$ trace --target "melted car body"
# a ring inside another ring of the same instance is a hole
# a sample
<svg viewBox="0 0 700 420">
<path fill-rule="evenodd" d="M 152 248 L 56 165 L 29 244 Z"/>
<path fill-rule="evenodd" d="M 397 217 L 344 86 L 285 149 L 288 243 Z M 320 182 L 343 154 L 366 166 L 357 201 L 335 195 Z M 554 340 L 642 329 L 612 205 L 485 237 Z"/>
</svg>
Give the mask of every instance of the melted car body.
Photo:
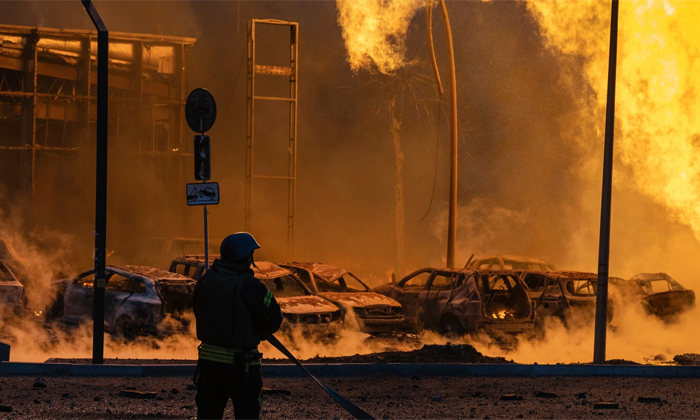
<svg viewBox="0 0 700 420">
<path fill-rule="evenodd" d="M 547 272 L 556 270 L 553 265 L 541 259 L 523 256 L 511 255 L 497 255 L 493 256 L 480 257 L 474 260 L 470 259 L 465 268 L 499 270 L 513 270 L 518 272 L 527 271 L 536 271 Z"/>
<path fill-rule="evenodd" d="M 543 272 L 537 271 L 526 271 L 521 273 L 521 278 L 528 287 L 528 293 L 531 299 L 535 304 L 537 319 L 541 319 L 550 316 L 560 317 L 565 323 L 570 322 L 570 318 L 573 312 L 592 322 L 597 298 L 597 274 L 588 272 L 564 271 Z M 614 312 L 613 300 L 609 296 L 608 301 L 607 321 L 611 322 Z M 616 286 L 624 280 L 610 276 L 608 284 Z"/>
<path fill-rule="evenodd" d="M 341 268 L 326 264 L 298 262 L 282 263 L 279 265 L 294 272 L 313 293 L 326 299 L 347 310 L 351 310 L 359 322 L 360 329 L 367 331 L 378 331 L 395 328 L 402 324 L 404 320 L 401 304 L 392 298 L 375 292 L 353 273 Z"/>
<path fill-rule="evenodd" d="M 628 281 L 635 286 L 637 297 L 641 302 L 647 313 L 651 314 L 663 319 L 671 320 L 677 315 L 694 307 L 695 303 L 695 291 L 687 289 L 671 277 L 664 273 L 644 273 L 635 275 Z"/>
<path fill-rule="evenodd" d="M 262 261 L 255 261 L 254 276 L 260 281 L 272 292 L 280 307 L 285 321 L 282 327 L 303 326 L 307 329 L 327 329 L 334 330 L 339 326 L 341 315 L 339 307 L 332 303 L 314 294 L 289 270 L 270 262 Z M 184 274 L 197 281 L 205 272 L 204 255 L 185 255 L 172 260 L 170 271 Z M 210 259 L 210 264 L 219 256 L 211 254 Z"/>
<path fill-rule="evenodd" d="M 181 325 L 164 325 L 163 321 L 166 314 L 176 318 L 188 309 L 195 283 L 192 279 L 174 273 L 151 267 L 124 265 L 124 266 L 106 266 L 105 307 L 105 320 L 106 330 L 114 334 L 129 337 L 141 332 L 156 334 L 177 331 L 185 331 L 187 321 L 181 321 Z M 92 319 L 94 292 L 95 270 L 88 270 L 71 279 L 58 281 L 57 288 L 60 298 L 56 302 L 62 302 L 63 319 L 66 323 L 77 324 Z"/>
<path fill-rule="evenodd" d="M 535 312 L 531 304 L 526 288 L 515 271 L 509 270 L 484 270 L 431 268 L 429 267 L 413 272 L 398 282 L 377 287 L 375 291 L 393 298 L 402 304 L 407 322 L 420 326 L 438 329 L 444 332 L 472 332 L 480 330 L 495 332 L 517 333 L 531 330 L 534 326 Z"/>
</svg>

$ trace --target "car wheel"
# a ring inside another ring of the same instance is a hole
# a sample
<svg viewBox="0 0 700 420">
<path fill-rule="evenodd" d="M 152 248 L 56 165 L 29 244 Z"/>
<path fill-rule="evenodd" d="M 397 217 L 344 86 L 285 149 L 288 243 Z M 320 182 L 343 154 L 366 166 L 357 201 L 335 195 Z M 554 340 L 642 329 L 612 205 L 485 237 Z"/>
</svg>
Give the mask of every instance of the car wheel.
<svg viewBox="0 0 700 420">
<path fill-rule="evenodd" d="M 136 337 L 138 330 L 138 328 L 130 318 L 123 316 L 118 319 L 115 324 L 114 329 L 114 335 L 125 339 L 130 340 Z"/>
<path fill-rule="evenodd" d="M 455 315 L 451 314 L 445 314 L 442 318 L 440 322 L 440 328 L 442 333 L 447 336 L 453 336 L 460 335 L 464 333 L 464 329 L 459 319 Z"/>
</svg>

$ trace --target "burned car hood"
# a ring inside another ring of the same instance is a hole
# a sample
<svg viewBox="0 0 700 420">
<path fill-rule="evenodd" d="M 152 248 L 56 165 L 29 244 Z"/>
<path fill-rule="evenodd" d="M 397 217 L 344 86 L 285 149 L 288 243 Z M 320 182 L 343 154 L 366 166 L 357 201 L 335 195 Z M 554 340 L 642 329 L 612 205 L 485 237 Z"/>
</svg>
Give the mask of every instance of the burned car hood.
<svg viewBox="0 0 700 420">
<path fill-rule="evenodd" d="M 328 293 L 320 293 L 321 296 L 335 302 L 355 308 L 355 307 L 386 306 L 398 307 L 402 306 L 398 302 L 391 298 L 375 292 L 357 292 L 351 293 L 335 292 L 337 293 L 330 292 Z"/>
<path fill-rule="evenodd" d="M 340 310 L 337 306 L 320 297 L 309 295 L 308 296 L 304 296 L 281 298 L 276 298 L 282 312 L 286 314 L 309 314 L 335 312 Z"/>
</svg>

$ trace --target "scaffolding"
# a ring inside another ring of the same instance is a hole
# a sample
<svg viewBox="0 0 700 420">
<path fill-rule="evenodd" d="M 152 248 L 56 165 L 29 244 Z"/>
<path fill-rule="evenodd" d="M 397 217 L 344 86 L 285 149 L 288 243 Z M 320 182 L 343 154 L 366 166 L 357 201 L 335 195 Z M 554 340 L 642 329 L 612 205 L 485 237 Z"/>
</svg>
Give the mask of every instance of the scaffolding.
<svg viewBox="0 0 700 420">
<path fill-rule="evenodd" d="M 94 159 L 88 158 L 95 148 L 96 112 L 96 75 L 97 31 L 56 29 L 7 25 L 0 25 L 0 166 L 0 178 L 11 192 L 29 208 L 51 192 L 53 179 L 57 173 L 71 171 L 71 176 L 60 175 L 71 181 L 84 182 L 94 174 Z M 109 121 L 110 155 L 118 159 L 118 165 L 129 167 L 114 169 L 133 174 L 132 181 L 149 173 L 159 173 L 169 192 L 175 192 L 183 183 L 186 166 L 191 165 L 192 145 L 185 137 L 184 104 L 187 86 L 186 68 L 190 47 L 196 43 L 196 39 L 142 34 L 110 32 L 109 45 Z M 110 179 L 110 189 L 114 186 L 119 191 L 121 179 Z M 45 194 L 37 197 L 38 190 Z"/>
<path fill-rule="evenodd" d="M 298 88 L 297 83 L 298 77 L 298 23 L 278 20 L 262 20 L 254 19 L 248 22 L 248 95 L 247 104 L 246 181 L 245 204 L 245 222 L 246 230 L 250 231 L 253 217 L 252 205 L 253 185 L 253 179 L 262 179 L 281 180 L 287 182 L 287 258 L 293 259 L 295 219 L 296 173 L 297 145 L 297 98 Z M 286 146 L 288 153 L 288 175 L 271 175 L 257 174 L 254 170 L 255 122 L 255 107 L 256 101 L 284 101 L 289 103 L 289 134 Z M 290 66 L 281 66 L 261 65 L 257 63 L 256 38 L 256 29 L 257 25 L 267 25 L 288 26 L 290 30 Z M 289 96 L 285 97 L 269 96 L 260 96 L 256 94 L 256 74 L 270 75 L 289 78 Z"/>
</svg>

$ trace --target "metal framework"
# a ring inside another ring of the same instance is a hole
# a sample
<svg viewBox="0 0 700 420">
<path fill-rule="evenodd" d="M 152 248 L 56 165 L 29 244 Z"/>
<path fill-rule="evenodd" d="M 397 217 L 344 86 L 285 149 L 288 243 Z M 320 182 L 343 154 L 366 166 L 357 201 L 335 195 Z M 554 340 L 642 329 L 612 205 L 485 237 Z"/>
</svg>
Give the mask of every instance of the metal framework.
<svg viewBox="0 0 700 420">
<path fill-rule="evenodd" d="M 245 222 L 246 230 L 250 231 L 253 217 L 252 207 L 253 179 L 274 179 L 286 181 L 288 186 L 287 215 L 287 258 L 293 258 L 295 217 L 296 173 L 297 145 L 297 138 L 298 48 L 298 23 L 278 20 L 262 20 L 254 19 L 249 21 L 248 30 L 248 84 L 247 115 L 247 148 L 245 211 Z M 286 147 L 288 151 L 288 172 L 287 176 L 256 174 L 254 170 L 255 120 L 255 107 L 256 101 L 285 101 L 289 103 L 289 137 Z M 289 67 L 258 65 L 256 55 L 256 25 L 267 25 L 290 26 L 290 63 Z M 289 97 L 257 96 L 256 91 L 256 74 L 272 75 L 289 78 Z"/>
<path fill-rule="evenodd" d="M 51 180 L 45 177 L 69 167 L 77 178 L 88 179 L 94 171 L 88 153 L 95 152 L 97 60 L 97 31 L 56 29 L 7 25 L 0 25 L 0 165 L 9 168 L 1 177 L 8 185 L 10 191 L 18 194 L 29 207 L 36 199 L 37 189 L 50 190 Z M 138 177 L 150 170 L 159 174 L 170 192 L 180 187 L 192 154 L 192 143 L 185 138 L 184 103 L 186 92 L 186 66 L 190 48 L 197 40 L 189 38 L 110 32 L 109 41 L 109 125 L 110 149 L 120 156 L 134 157 L 127 162 L 139 162 L 128 169 Z M 112 186 L 120 186 L 116 179 Z"/>
</svg>

